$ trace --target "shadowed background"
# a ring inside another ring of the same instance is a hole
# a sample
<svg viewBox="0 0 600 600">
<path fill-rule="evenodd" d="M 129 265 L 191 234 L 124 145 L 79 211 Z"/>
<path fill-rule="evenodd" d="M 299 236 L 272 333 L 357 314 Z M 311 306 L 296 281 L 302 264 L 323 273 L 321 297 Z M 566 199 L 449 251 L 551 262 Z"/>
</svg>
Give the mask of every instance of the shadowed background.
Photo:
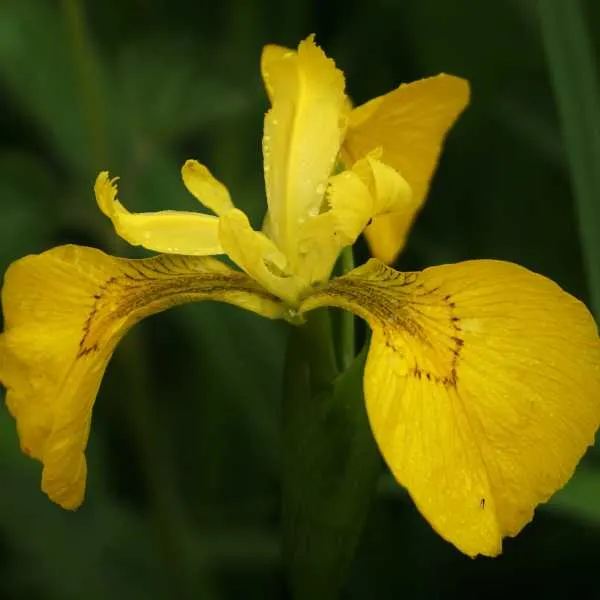
<svg viewBox="0 0 600 600">
<path fill-rule="evenodd" d="M 127 257 L 143 254 L 119 241 L 93 200 L 92 185 L 98 170 L 121 176 L 120 197 L 130 210 L 200 209 L 180 182 L 179 169 L 188 157 L 206 163 L 258 226 L 265 210 L 260 142 L 267 101 L 258 70 L 261 48 L 266 42 L 294 46 L 311 32 L 346 75 L 348 92 L 357 104 L 395 88 L 400 83 L 443 72 L 468 78 L 472 87 L 472 104 L 451 133 L 426 205 L 398 265 L 405 270 L 477 257 L 512 260 L 551 277 L 580 299 L 589 300 L 574 198 L 534 3 L 517 1 L 376 0 L 372 3 L 264 0 L 220 2 L 127 0 L 96 2 L 33 0 L 1 0 L 0 9 L 0 268 L 21 256 L 67 242 L 93 245 Z M 77 513 L 67 513 L 50 503 L 39 490 L 40 465 L 20 454 L 12 419 L 4 408 L 0 414 L 0 597 L 14 599 L 278 598 L 280 589 L 279 508 L 280 389 L 286 328 L 228 306 L 206 303 L 176 309 L 143 322 L 118 350 L 105 377 L 96 407 L 89 451 L 89 477 L 86 502 Z M 506 597 L 514 591 L 550 598 L 593 592 L 600 553 L 600 453 L 592 450 L 574 479 L 497 558 L 470 560 L 437 537 L 392 480 L 382 479 L 349 580 L 345 598 L 451 598 Z M 599 40 L 600 5 L 585 6 L 589 30 Z M 366 259 L 365 245 L 360 243 L 356 258 Z"/>
</svg>

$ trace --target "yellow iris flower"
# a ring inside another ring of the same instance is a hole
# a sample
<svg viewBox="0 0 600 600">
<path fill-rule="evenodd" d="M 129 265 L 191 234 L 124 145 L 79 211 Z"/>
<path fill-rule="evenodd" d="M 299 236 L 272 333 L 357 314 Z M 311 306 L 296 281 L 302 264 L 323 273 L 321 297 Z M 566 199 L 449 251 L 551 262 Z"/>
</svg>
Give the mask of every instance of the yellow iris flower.
<svg viewBox="0 0 600 600">
<path fill-rule="evenodd" d="M 600 421 L 600 348 L 596 326 L 585 306 L 549 280 L 514 264 L 487 259 L 429 268 L 421 272 L 401 273 L 386 266 L 401 250 L 407 232 L 425 196 L 445 134 L 468 102 L 468 83 L 444 74 L 403 86 L 352 110 L 344 93 L 344 76 L 310 38 L 300 43 L 297 51 L 274 46 L 265 47 L 260 66 L 272 106 L 265 116 L 263 150 L 268 211 L 262 231 L 253 231 L 244 213 L 234 207 L 226 188 L 202 165 L 189 160 L 182 169 L 184 185 L 214 216 L 193 212 L 129 213 L 117 199 L 115 180 L 101 172 L 94 187 L 98 204 L 124 240 L 164 254 L 141 260 L 115 258 L 91 248 L 68 245 L 18 260 L 7 271 L 2 296 L 6 329 L 0 337 L 0 379 L 7 388 L 6 404 L 16 419 L 22 450 L 43 463 L 42 488 L 55 503 L 72 510 L 83 501 L 86 477 L 85 452 L 93 407 L 103 373 L 118 342 L 138 320 L 184 302 L 209 299 L 231 303 L 272 319 L 301 320 L 304 312 L 331 305 L 352 311 L 367 321 L 373 331 L 364 377 L 364 392 L 372 431 L 387 465 L 437 532 L 468 555 L 497 555 L 504 537 L 516 535 L 532 518 L 535 507 L 564 485 L 593 439 Z M 375 258 L 344 276 L 329 280 L 339 252 L 365 231 Z M 236 271 L 210 255 L 227 254 L 243 271 Z M 340 158 L 346 170 L 333 174 Z"/>
</svg>

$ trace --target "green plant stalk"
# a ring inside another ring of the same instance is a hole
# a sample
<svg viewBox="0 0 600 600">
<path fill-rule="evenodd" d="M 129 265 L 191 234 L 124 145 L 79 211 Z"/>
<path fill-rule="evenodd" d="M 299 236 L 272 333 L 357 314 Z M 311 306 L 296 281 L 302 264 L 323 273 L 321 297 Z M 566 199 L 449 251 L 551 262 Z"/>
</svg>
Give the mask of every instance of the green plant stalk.
<svg viewBox="0 0 600 600">
<path fill-rule="evenodd" d="M 282 556 L 289 598 L 293 600 L 339 600 L 364 526 L 381 468 L 380 458 L 368 424 L 362 389 L 362 378 L 366 353 L 366 347 L 343 374 L 331 381 L 332 369 L 326 379 L 324 368 L 318 378 L 310 377 L 311 366 L 318 356 L 330 356 L 330 343 L 321 336 L 326 330 L 320 324 L 308 335 L 299 327 L 293 329 L 289 340 L 284 377 L 282 470 Z M 324 343 L 321 351 L 316 347 L 320 340 Z"/>
<path fill-rule="evenodd" d="M 334 344 L 333 331 L 330 313 L 327 309 L 321 309 L 309 313 L 305 324 L 298 326 L 294 334 L 303 352 L 309 368 L 309 382 L 312 393 L 316 393 L 332 385 L 338 374 L 336 354 Z"/>
<path fill-rule="evenodd" d="M 596 317 L 600 317 L 600 99 L 592 46 L 586 26 L 580 0 L 537 0 L 543 40 L 569 162 L 575 197 L 592 307 Z"/>
</svg>

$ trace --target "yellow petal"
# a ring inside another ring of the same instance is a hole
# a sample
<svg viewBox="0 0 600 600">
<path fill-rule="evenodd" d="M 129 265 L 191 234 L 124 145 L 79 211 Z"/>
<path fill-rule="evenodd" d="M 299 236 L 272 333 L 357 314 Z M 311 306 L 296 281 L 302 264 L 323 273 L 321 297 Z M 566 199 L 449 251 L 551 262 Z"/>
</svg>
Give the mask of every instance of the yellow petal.
<svg viewBox="0 0 600 600">
<path fill-rule="evenodd" d="M 303 311 L 329 304 L 352 310 L 368 321 L 374 331 L 365 372 L 365 396 L 372 429 L 384 457 L 396 479 L 408 489 L 420 511 L 442 536 L 468 555 L 497 555 L 501 550 L 502 537 L 514 536 L 533 518 L 533 510 L 567 482 L 587 447 L 592 444 L 600 421 L 600 346 L 595 323 L 585 306 L 549 280 L 514 264 L 495 261 L 474 261 L 431 268 L 419 273 L 399 273 L 374 260 L 325 286 L 305 301 Z"/>
<path fill-rule="evenodd" d="M 417 207 L 421 206 L 425 198 L 436 166 L 443 141 L 448 131 L 469 101 L 469 85 L 464 79 L 442 74 L 437 76 L 406 84 L 389 93 L 374 99 L 354 109 L 350 114 L 346 135 L 342 149 L 342 159 L 349 166 L 376 148 L 383 148 L 382 160 L 396 169 L 408 182 L 412 189 Z M 402 248 L 406 231 L 406 222 L 399 214 L 379 219 L 366 233 L 373 255 L 387 262 L 392 262 Z"/>
<path fill-rule="evenodd" d="M 343 75 L 315 44 L 312 36 L 300 43 L 297 52 L 287 52 L 268 46 L 262 61 L 265 83 L 272 100 L 272 106 L 265 118 L 263 144 L 265 179 L 273 240 L 294 265 L 297 245 L 297 227 L 309 216 L 318 214 L 322 204 L 329 176 L 333 169 L 343 133 L 343 119 L 345 107 Z"/>
<path fill-rule="evenodd" d="M 218 237 L 218 217 L 194 212 L 174 211 L 164 211 L 152 213 L 131 213 L 125 209 L 117 198 L 116 179 L 110 179 L 108 172 L 101 172 L 97 178 L 94 189 L 98 205 L 104 214 L 110 218 L 118 235 L 132 245 L 140 246 L 153 251 L 174 254 L 183 254 L 199 256 L 215 255 L 223 252 Z"/>
<path fill-rule="evenodd" d="M 340 220 L 338 215 L 334 211 L 330 210 L 315 217 L 311 217 L 298 228 L 298 249 L 296 266 L 294 272 L 300 282 L 300 287 L 304 289 L 329 279 L 341 249 L 351 243 L 345 232 L 346 222 Z"/>
<path fill-rule="evenodd" d="M 376 158 L 375 152 L 354 164 L 352 169 L 331 177 L 327 196 L 329 209 L 314 217 L 310 217 L 298 227 L 298 262 L 294 273 L 308 286 L 327 280 L 330 276 L 340 251 L 345 247 L 353 244 L 368 223 L 382 215 L 393 213 L 402 215 L 408 223 L 414 214 L 415 206 L 409 186 L 403 178 L 392 168 Z"/>
<path fill-rule="evenodd" d="M 264 46 L 261 56 L 261 73 L 269 99 L 273 103 L 273 88 L 269 79 L 269 73 L 274 64 L 281 62 L 285 57 L 286 55 L 295 54 L 293 50 L 289 48 L 272 44 Z"/>
<path fill-rule="evenodd" d="M 42 488 L 53 501 L 71 510 L 82 503 L 85 488 L 86 466 L 84 455 L 90 427 L 92 407 L 105 369 L 117 343 L 132 326 L 144 317 L 182 303 L 206 299 L 215 299 L 234 304 L 272 318 L 281 316 L 282 310 L 279 302 L 244 274 L 231 269 L 216 259 L 165 255 L 143 260 L 128 260 L 111 257 L 95 249 L 76 246 L 62 246 L 38 255 L 26 257 L 11 265 L 6 274 L 2 295 L 5 330 L 0 336 L 0 380 L 7 389 L 6 402 L 16 421 L 23 451 L 44 463 Z"/>
<path fill-rule="evenodd" d="M 320 216 L 331 214 L 336 216 L 334 226 L 341 235 L 340 245 L 352 245 L 365 228 L 372 217 L 375 208 L 374 199 L 366 182 L 353 170 L 346 170 L 330 178 L 330 183 L 327 197 L 330 210 Z"/>
<path fill-rule="evenodd" d="M 371 221 L 383 218 L 390 214 L 398 215 L 406 224 L 406 232 L 418 208 L 411 190 L 405 179 L 394 169 L 380 160 L 372 153 L 354 164 L 351 170 L 345 171 L 331 178 L 328 199 L 331 209 L 337 216 L 341 229 L 352 244 Z"/>
<path fill-rule="evenodd" d="M 213 177 L 207 167 L 194 160 L 187 160 L 182 169 L 182 177 L 185 185 L 189 192 L 205 206 L 218 215 L 223 214 L 234 207 L 227 189 L 223 184 Z"/>
<path fill-rule="evenodd" d="M 262 284 L 267 290 L 290 303 L 295 304 L 300 288 L 298 281 L 286 271 L 286 259 L 273 242 L 262 233 L 253 230 L 245 214 L 237 208 L 221 217 L 219 231 L 220 237 L 224 250 L 231 259 L 251 277 Z"/>
</svg>

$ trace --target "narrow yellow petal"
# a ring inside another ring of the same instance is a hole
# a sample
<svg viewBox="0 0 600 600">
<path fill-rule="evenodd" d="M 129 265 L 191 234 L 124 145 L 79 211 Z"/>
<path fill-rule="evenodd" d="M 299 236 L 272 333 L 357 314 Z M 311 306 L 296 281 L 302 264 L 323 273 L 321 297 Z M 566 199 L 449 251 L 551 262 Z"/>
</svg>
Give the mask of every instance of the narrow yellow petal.
<svg viewBox="0 0 600 600">
<path fill-rule="evenodd" d="M 469 101 L 469 86 L 466 80 L 443 74 L 437 76 L 402 85 L 394 91 L 374 99 L 354 109 L 350 114 L 346 135 L 342 149 L 342 158 L 348 167 L 376 148 L 382 148 L 382 160 L 396 169 L 408 182 L 412 190 L 417 207 L 421 206 L 426 196 L 436 165 L 443 141 L 448 131 Z M 379 219 L 367 232 L 367 238 L 374 256 L 391 263 L 402 248 L 406 230 L 406 222 L 399 214 Z"/>
<path fill-rule="evenodd" d="M 227 189 L 223 184 L 213 177 L 207 167 L 194 160 L 187 160 L 182 169 L 182 177 L 185 185 L 189 192 L 205 206 L 218 215 L 221 215 L 234 207 Z"/>
<path fill-rule="evenodd" d="M 110 179 L 108 172 L 101 172 L 97 178 L 94 189 L 98 205 L 104 214 L 110 218 L 118 235 L 132 245 L 140 246 L 153 251 L 174 254 L 184 254 L 198 256 L 216 255 L 223 252 L 218 237 L 218 217 L 194 212 L 174 211 L 164 211 L 152 213 L 131 213 L 125 209 L 117 198 L 116 179 Z"/>
<path fill-rule="evenodd" d="M 329 304 L 352 310 L 367 320 L 374 331 L 365 372 L 365 396 L 371 425 L 382 453 L 396 479 L 408 489 L 420 511 L 442 536 L 468 555 L 497 555 L 501 550 L 502 537 L 514 536 L 532 519 L 535 508 L 565 484 L 593 439 L 600 423 L 600 344 L 595 323 L 585 306 L 549 280 L 514 264 L 495 261 L 474 261 L 431 268 L 419 273 L 399 273 L 374 260 L 343 277 L 333 281 L 306 299 L 303 311 Z"/>
<path fill-rule="evenodd" d="M 286 259 L 273 242 L 262 233 L 253 230 L 245 214 L 237 208 L 221 217 L 219 231 L 220 237 L 224 250 L 231 259 L 251 277 L 262 284 L 267 290 L 290 303 L 295 304 L 301 287 L 296 278 L 291 276 L 286 270 Z"/>
<path fill-rule="evenodd" d="M 326 190 L 328 178 L 333 169 L 343 135 L 345 103 L 343 75 L 315 44 L 312 36 L 300 43 L 297 53 L 267 46 L 262 63 L 265 84 L 272 99 L 272 106 L 265 118 L 263 144 L 265 179 L 273 240 L 294 265 L 297 249 L 297 227 L 309 217 L 319 213 Z"/>
<path fill-rule="evenodd" d="M 0 380 L 7 389 L 6 402 L 16 421 L 23 451 L 44 463 L 42 487 L 51 499 L 65 508 L 74 509 L 82 502 L 85 488 L 86 468 L 84 455 L 90 427 L 92 407 L 105 369 L 118 342 L 133 325 L 144 317 L 182 303 L 206 299 L 214 299 L 237 305 L 270 318 L 281 317 L 282 309 L 279 301 L 244 274 L 231 269 L 216 259 L 166 255 L 143 260 L 128 260 L 111 257 L 95 249 L 76 246 L 62 246 L 38 255 L 25 257 L 11 265 L 6 274 L 2 295 L 5 329 L 0 336 Z"/>
</svg>

